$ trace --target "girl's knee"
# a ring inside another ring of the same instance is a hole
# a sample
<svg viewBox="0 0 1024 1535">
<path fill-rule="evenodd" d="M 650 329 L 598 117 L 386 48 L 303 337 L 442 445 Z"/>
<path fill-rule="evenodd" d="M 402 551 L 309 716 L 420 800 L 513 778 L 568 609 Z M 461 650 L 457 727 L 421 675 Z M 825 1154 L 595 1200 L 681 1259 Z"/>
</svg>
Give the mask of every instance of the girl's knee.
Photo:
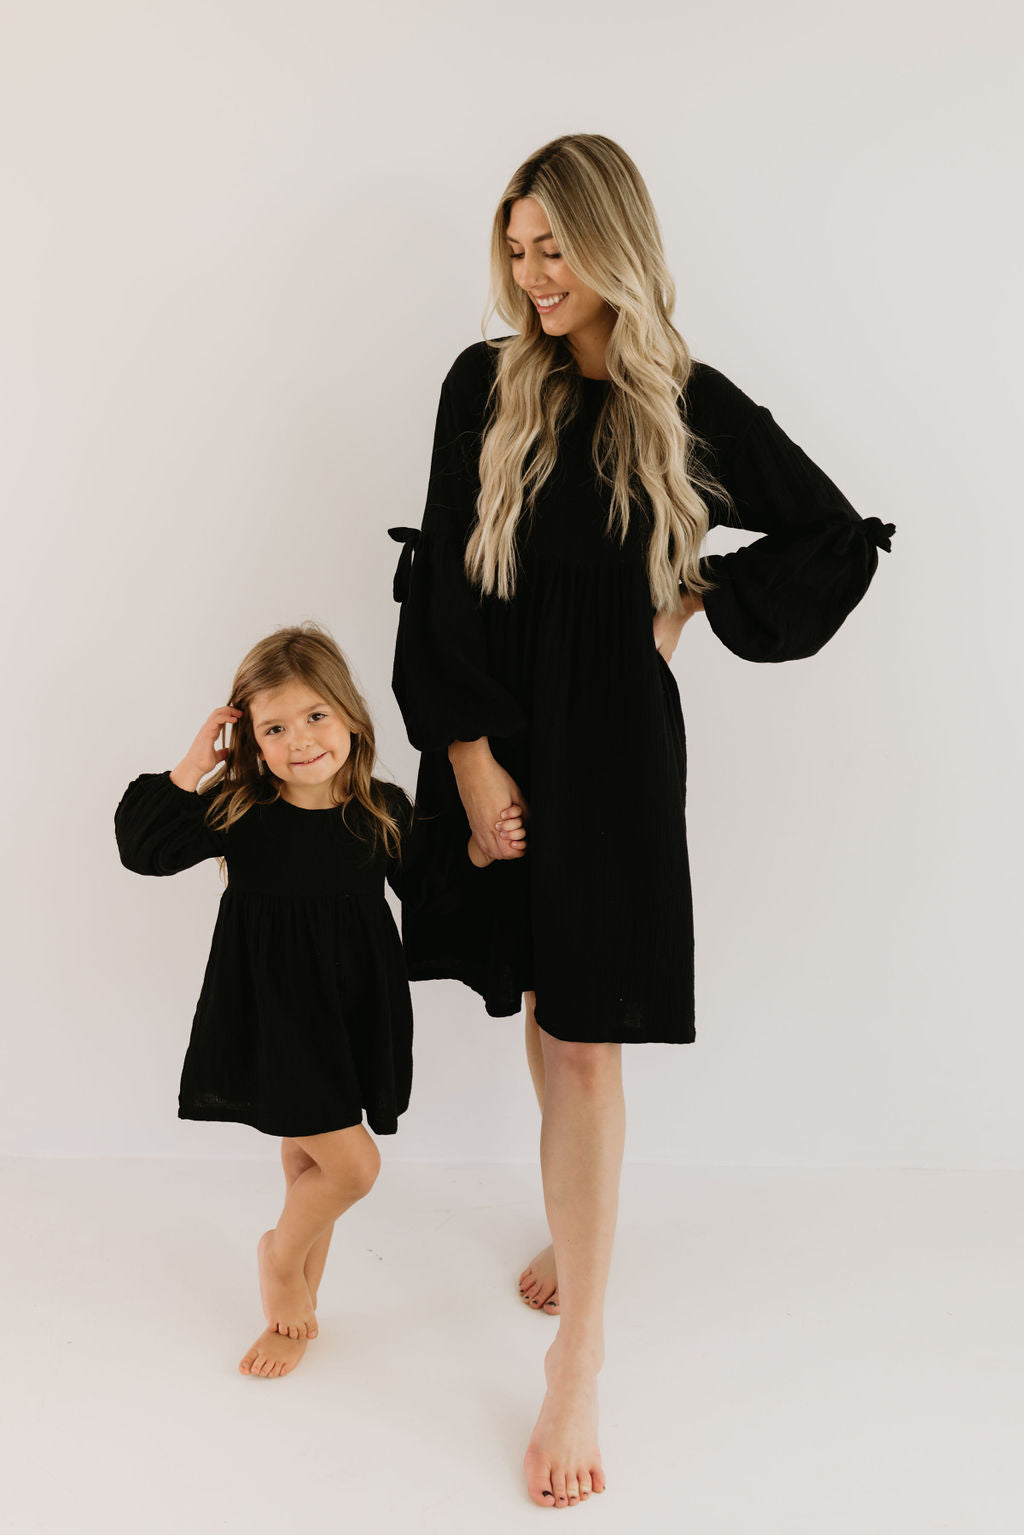
<svg viewBox="0 0 1024 1535">
<path fill-rule="evenodd" d="M 326 1157 L 321 1165 L 324 1174 L 338 1191 L 339 1200 L 346 1203 L 352 1203 L 366 1196 L 372 1189 L 379 1173 L 381 1162 L 380 1152 L 371 1137 L 363 1130 L 361 1135 L 349 1137 L 343 1132 L 345 1138 L 334 1154 Z"/>
<path fill-rule="evenodd" d="M 355 1200 L 364 1197 L 372 1190 L 377 1179 L 381 1165 L 381 1155 L 375 1143 L 367 1136 L 365 1145 L 353 1160 L 352 1169 L 352 1185 Z"/>
<path fill-rule="evenodd" d="M 281 1160 L 286 1181 L 289 1185 L 310 1168 L 316 1165 L 315 1159 L 308 1154 L 295 1139 L 283 1138 L 281 1148 Z"/>
</svg>

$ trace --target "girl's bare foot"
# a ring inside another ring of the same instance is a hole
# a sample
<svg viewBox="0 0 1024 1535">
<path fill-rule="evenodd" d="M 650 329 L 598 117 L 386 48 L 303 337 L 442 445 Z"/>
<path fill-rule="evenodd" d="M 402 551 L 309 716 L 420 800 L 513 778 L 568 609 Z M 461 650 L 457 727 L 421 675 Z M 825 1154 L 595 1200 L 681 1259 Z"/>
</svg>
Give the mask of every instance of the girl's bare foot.
<svg viewBox="0 0 1024 1535">
<path fill-rule="evenodd" d="M 269 1378 L 277 1378 L 293 1371 L 302 1359 L 307 1346 L 307 1339 L 292 1339 L 268 1327 L 251 1347 L 238 1365 L 241 1374 Z"/>
<path fill-rule="evenodd" d="M 535 1309 L 542 1309 L 553 1315 L 559 1314 L 556 1265 L 552 1245 L 537 1255 L 519 1277 L 519 1292 L 524 1301 Z"/>
<path fill-rule="evenodd" d="M 316 1338 L 318 1332 L 313 1302 L 303 1270 L 282 1268 L 275 1260 L 272 1230 L 263 1234 L 258 1243 L 258 1265 L 261 1299 L 265 1317 L 270 1328 L 293 1340 Z"/>
<path fill-rule="evenodd" d="M 524 1460 L 529 1496 L 541 1507 L 566 1507 L 586 1500 L 591 1492 L 602 1493 L 606 1486 L 597 1439 L 597 1362 L 583 1357 L 562 1358 L 557 1338 L 547 1353 L 545 1367 L 548 1389 Z"/>
</svg>

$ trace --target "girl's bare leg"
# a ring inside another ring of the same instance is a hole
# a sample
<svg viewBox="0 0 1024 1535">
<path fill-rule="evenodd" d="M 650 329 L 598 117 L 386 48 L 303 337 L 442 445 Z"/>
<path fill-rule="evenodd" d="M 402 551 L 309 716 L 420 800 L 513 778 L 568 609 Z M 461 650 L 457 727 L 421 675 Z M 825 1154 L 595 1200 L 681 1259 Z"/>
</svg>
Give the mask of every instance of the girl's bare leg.
<svg viewBox="0 0 1024 1535">
<path fill-rule="evenodd" d="M 597 1375 L 604 1357 L 603 1308 L 615 1229 L 625 1126 L 620 1044 L 564 1043 L 540 1030 L 545 1072 L 541 1157 L 546 1209 L 557 1261 L 561 1307 L 559 1332 L 544 1361 L 548 1388 L 525 1459 L 529 1495 L 539 1506 L 568 1506 L 605 1487 L 597 1436 Z"/>
<path fill-rule="evenodd" d="M 275 1379 L 291 1372 L 301 1360 L 307 1347 L 307 1339 L 293 1339 L 267 1327 L 238 1364 L 241 1373 Z M 312 1245 L 304 1270 L 306 1280 L 315 1309 L 334 1225 Z M 313 1159 L 292 1139 L 284 1138 L 281 1144 L 281 1156 L 287 1191 L 299 1176 L 314 1165 Z"/>
<path fill-rule="evenodd" d="M 316 1337 L 317 1327 L 312 1296 L 305 1269 L 312 1258 L 311 1276 L 319 1283 L 327 1247 L 314 1254 L 312 1249 L 329 1237 L 334 1221 L 374 1186 L 381 1160 L 375 1144 L 361 1124 L 346 1129 L 308 1137 L 295 1138 L 295 1145 L 305 1153 L 312 1163 L 291 1182 L 277 1228 L 264 1234 L 258 1245 L 260 1284 L 265 1316 L 270 1327 L 294 1339 Z"/>
<path fill-rule="evenodd" d="M 549 1245 L 535 1256 L 519 1276 L 519 1293 L 526 1304 L 552 1315 L 559 1314 L 559 1303 L 556 1268 L 553 1247 Z M 545 1073 L 540 1031 L 535 1019 L 535 992 L 527 991 L 524 995 L 526 1017 L 525 1036 L 527 1060 L 538 1104 L 543 1115 Z"/>
</svg>

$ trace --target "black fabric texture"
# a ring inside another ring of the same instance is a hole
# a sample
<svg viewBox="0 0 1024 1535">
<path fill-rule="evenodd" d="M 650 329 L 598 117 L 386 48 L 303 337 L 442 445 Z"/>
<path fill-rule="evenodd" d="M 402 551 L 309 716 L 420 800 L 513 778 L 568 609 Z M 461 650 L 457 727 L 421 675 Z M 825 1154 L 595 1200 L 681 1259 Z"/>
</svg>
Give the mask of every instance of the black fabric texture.
<svg viewBox="0 0 1024 1535">
<path fill-rule="evenodd" d="M 529 805 L 528 851 L 523 859 L 492 864 L 474 883 L 447 884 L 444 902 L 423 899 L 402 914 L 410 978 L 456 977 L 480 993 L 491 1016 L 515 1014 L 524 989 L 535 989 L 540 1027 L 561 1040 L 687 1043 L 694 1039 L 693 919 L 685 824 L 686 740 L 678 684 L 654 643 L 646 558 L 650 513 L 638 497 L 624 544 L 607 533 L 609 493 L 598 481 L 590 454 L 594 426 L 609 383 L 580 379 L 580 409 L 560 438 L 558 466 L 520 530 L 518 587 L 511 602 L 480 596 L 464 574 L 463 555 L 475 518 L 479 451 L 495 354 L 481 341 L 459 354 L 441 389 L 423 528 L 389 530 L 403 546 L 393 584 L 401 609 L 392 683 L 412 742 L 422 753 L 416 793 L 418 867 L 449 861 L 469 832 L 446 749 L 451 741 L 488 737 L 493 755 L 516 780 Z M 705 559 L 716 585 L 704 601 L 715 636 L 744 660 L 775 662 L 811 656 L 827 642 L 864 594 L 894 528 L 860 517 L 834 484 L 757 404 L 713 367 L 695 363 L 682 406 L 706 467 L 733 496 L 737 515 L 710 500 L 711 518 L 765 535 L 742 550 Z"/>
</svg>

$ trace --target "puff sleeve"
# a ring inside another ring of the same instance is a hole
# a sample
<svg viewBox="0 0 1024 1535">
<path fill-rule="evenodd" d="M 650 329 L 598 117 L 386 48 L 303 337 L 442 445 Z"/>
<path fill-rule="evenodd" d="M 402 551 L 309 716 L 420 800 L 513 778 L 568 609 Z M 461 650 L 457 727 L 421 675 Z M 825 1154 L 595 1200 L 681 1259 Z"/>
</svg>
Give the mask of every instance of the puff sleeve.
<svg viewBox="0 0 1024 1535">
<path fill-rule="evenodd" d="M 813 656 L 835 633 L 866 592 L 878 565 L 878 549 L 890 550 L 894 526 L 873 517 L 863 520 L 828 476 L 788 437 L 765 406 L 751 406 L 743 431 L 723 466 L 722 480 L 733 497 L 740 527 L 766 535 L 736 552 L 706 556 L 701 566 L 717 585 L 703 597 L 710 628 L 731 651 L 747 661 L 776 662 Z"/>
<path fill-rule="evenodd" d="M 427 499 L 421 529 L 389 528 L 389 535 L 404 544 L 395 577 L 394 595 L 401 608 L 392 682 L 411 744 L 421 751 L 444 749 L 453 741 L 515 734 L 526 724 L 521 705 L 489 674 L 480 594 L 464 574 L 464 553 L 475 519 L 479 479 L 478 462 L 486 404 L 487 381 L 478 344 L 459 356 L 443 383 L 436 420 Z"/>
<path fill-rule="evenodd" d="M 204 821 L 208 802 L 203 795 L 185 790 L 172 782 L 169 771 L 158 774 L 144 774 L 135 779 L 126 790 L 115 812 L 115 834 L 122 865 L 136 873 L 159 876 L 172 875 L 209 858 L 223 855 L 227 849 L 224 833 L 214 832 Z"/>
</svg>

